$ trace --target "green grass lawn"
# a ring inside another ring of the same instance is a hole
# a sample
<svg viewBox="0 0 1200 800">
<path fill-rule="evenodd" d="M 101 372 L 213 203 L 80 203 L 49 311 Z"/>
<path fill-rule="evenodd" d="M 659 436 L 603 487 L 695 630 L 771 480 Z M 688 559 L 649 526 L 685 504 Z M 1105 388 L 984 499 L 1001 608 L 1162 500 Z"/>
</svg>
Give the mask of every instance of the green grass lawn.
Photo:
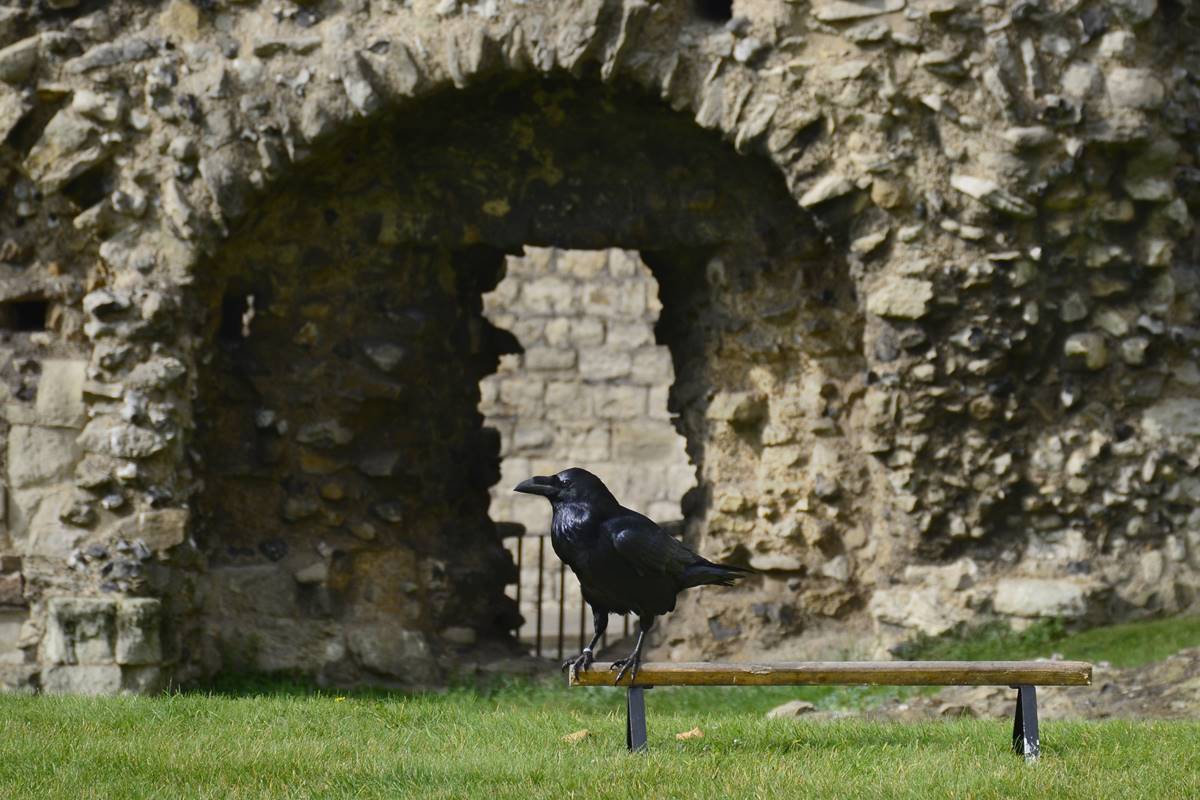
<svg viewBox="0 0 1200 800">
<path fill-rule="evenodd" d="M 89 698 L 0 696 L 0 798 L 256 798 L 260 797 L 525 798 L 1008 797 L 1200 797 L 1200 722 L 1069 722 L 1043 719 L 1043 760 L 1029 766 L 1008 751 L 1009 722 L 970 720 L 918 724 L 765 720 L 762 711 L 805 692 L 797 689 L 656 689 L 647 695 L 651 753 L 633 756 L 624 751 L 623 691 L 603 688 L 568 689 L 561 685 L 510 681 L 490 686 L 414 695 L 370 691 L 338 696 L 285 683 L 241 685 L 238 693 L 192 692 L 159 697 Z M 1056 640 L 1054 649 L 1085 657 L 1131 641 L 1144 648 L 1144 636 L 1123 626 Z M 1193 646 L 1191 620 L 1176 620 L 1150 628 L 1155 638 Z M 821 705 L 870 702 L 870 695 L 816 694 Z M 678 742 L 673 734 L 700 727 L 705 737 Z M 584 728 L 591 733 L 573 745 L 562 737 Z"/>
</svg>

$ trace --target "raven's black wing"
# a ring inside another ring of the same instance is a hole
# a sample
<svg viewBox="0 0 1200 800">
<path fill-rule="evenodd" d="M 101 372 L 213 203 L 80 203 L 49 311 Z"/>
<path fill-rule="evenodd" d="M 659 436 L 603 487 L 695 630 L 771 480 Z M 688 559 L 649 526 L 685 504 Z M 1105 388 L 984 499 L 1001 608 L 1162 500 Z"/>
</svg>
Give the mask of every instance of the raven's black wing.
<svg viewBox="0 0 1200 800">
<path fill-rule="evenodd" d="M 635 512 L 629 511 L 624 514 L 611 518 L 603 523 L 603 529 L 609 536 L 615 549 L 634 569 L 638 574 L 648 577 L 660 575 L 670 576 L 679 581 L 688 567 L 702 559 L 684 545 L 667 534 L 649 518 Z"/>
</svg>

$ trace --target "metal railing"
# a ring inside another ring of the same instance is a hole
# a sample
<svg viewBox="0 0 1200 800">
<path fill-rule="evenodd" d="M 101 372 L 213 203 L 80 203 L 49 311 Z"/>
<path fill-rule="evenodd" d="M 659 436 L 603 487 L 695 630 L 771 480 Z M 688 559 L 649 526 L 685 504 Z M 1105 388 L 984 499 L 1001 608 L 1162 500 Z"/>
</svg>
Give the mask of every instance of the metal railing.
<svg viewBox="0 0 1200 800">
<path fill-rule="evenodd" d="M 546 535 L 516 537 L 515 552 L 518 576 L 516 584 L 516 600 L 519 609 L 525 609 L 523 601 L 529 599 L 528 591 L 533 590 L 534 628 L 530 652 L 537 657 L 555 655 L 561 660 L 567 653 L 567 588 L 570 583 L 575 585 L 574 596 L 578 598 L 578 624 L 574 637 L 578 653 L 590 638 L 588 619 L 590 615 L 573 576 L 568 580 L 568 568 L 554 556 Z M 537 577 L 532 586 L 526 586 L 526 560 L 529 556 L 535 558 Z M 547 597 L 548 583 L 556 580 L 558 587 L 557 597 Z M 623 619 L 623 637 L 629 635 L 629 619 L 626 615 Z M 600 643 L 600 650 L 608 645 L 607 630 Z M 523 627 L 513 633 L 521 640 Z M 548 560 L 547 550 L 551 550 Z"/>
<path fill-rule="evenodd" d="M 530 619 L 514 632 L 515 637 L 527 644 L 532 655 L 562 658 L 581 650 L 591 637 L 590 613 L 575 578 L 553 552 L 548 535 L 527 535 L 518 525 L 505 526 L 513 542 L 512 549 L 516 563 L 518 577 L 515 586 L 515 601 L 523 614 L 527 605 L 533 605 L 532 634 L 526 632 Z M 664 529 L 677 538 L 682 538 L 683 521 L 662 524 Z M 630 616 L 621 616 L 621 638 L 629 637 L 631 625 Z M 610 626 L 599 643 L 599 651 L 607 647 L 613 624 L 610 620 Z M 568 609 L 573 606 L 570 613 L 578 618 L 573 630 L 568 624 Z M 557 581 L 557 592 L 552 591 Z M 536 570 L 527 569 L 536 564 Z"/>
</svg>

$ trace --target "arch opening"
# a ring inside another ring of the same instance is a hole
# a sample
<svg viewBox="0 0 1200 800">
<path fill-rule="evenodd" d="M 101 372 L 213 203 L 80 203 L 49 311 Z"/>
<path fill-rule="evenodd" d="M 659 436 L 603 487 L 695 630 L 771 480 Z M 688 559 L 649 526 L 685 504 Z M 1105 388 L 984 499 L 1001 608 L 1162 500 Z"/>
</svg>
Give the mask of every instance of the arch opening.
<svg viewBox="0 0 1200 800">
<path fill-rule="evenodd" d="M 513 335 L 488 321 L 483 298 L 504 276 L 505 258 L 531 246 L 594 250 L 616 247 L 639 251 L 661 288 L 663 312 L 654 329 L 658 344 L 669 347 L 675 375 L 668 403 L 700 484 L 684 506 L 693 539 L 704 532 L 706 407 L 717 384 L 744 381 L 753 364 L 727 365 L 718 381 L 710 372 L 716 354 L 746 336 L 787 338 L 783 331 L 730 329 L 721 310 L 774 283 L 794 288 L 814 280 L 837 283 L 819 236 L 791 199 L 780 175 L 764 158 L 737 155 L 716 135 L 634 89 L 564 78 L 502 78 L 481 86 L 443 93 L 336 135 L 258 202 L 202 271 L 195 296 L 201 349 L 195 468 L 204 481 L 197 500 L 197 540 L 207 559 L 205 600 L 191 634 L 197 669 L 299 670 L 331 683 L 431 681 L 469 660 L 512 651 L 519 610 L 504 594 L 517 572 L 488 513 L 489 489 L 500 477 L 501 436 L 479 414 L 480 382 L 521 346 Z"/>
</svg>

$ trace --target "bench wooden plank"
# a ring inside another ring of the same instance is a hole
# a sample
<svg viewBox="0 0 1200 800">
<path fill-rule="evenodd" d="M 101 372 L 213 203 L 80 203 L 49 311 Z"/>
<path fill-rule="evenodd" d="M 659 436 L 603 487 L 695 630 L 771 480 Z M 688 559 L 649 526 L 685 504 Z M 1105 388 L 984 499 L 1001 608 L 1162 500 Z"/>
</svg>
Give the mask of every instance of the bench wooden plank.
<svg viewBox="0 0 1200 800">
<path fill-rule="evenodd" d="M 635 685 L 648 686 L 698 685 L 702 686 L 789 685 L 986 685 L 1006 686 L 1029 685 L 1066 686 L 1091 684 L 1092 666 L 1086 662 L 1066 661 L 998 661 L 990 662 L 917 661 L 913 662 L 800 662 L 746 663 L 694 662 L 690 663 L 646 662 L 641 665 Z M 596 662 L 586 671 L 571 675 L 571 684 L 579 686 L 612 686 L 616 674 L 607 662 Z M 631 684 L 627 675 L 619 685 L 625 687 Z"/>
</svg>

